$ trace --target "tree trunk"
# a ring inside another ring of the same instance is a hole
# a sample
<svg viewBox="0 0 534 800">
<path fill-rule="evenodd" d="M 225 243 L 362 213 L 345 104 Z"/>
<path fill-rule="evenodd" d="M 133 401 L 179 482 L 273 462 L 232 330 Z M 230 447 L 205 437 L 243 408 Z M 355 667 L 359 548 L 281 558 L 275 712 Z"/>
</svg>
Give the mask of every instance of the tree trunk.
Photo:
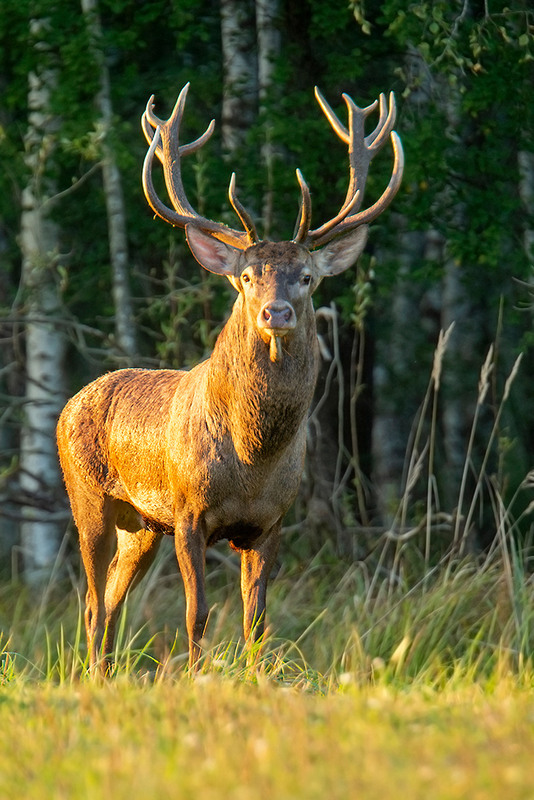
<svg viewBox="0 0 534 800">
<path fill-rule="evenodd" d="M 523 232 L 523 240 L 524 248 L 527 259 L 532 263 L 534 260 L 534 230 L 533 226 L 534 214 L 534 153 L 522 149 L 518 154 L 519 176 L 519 192 L 522 203 L 526 213 L 526 223 Z"/>
<path fill-rule="evenodd" d="M 278 12 L 278 0 L 256 0 L 256 18 L 258 61 L 258 78 L 260 110 L 263 116 L 264 134 L 264 140 L 262 148 L 262 158 L 266 171 L 266 179 L 262 209 L 263 234 L 266 239 L 271 235 L 273 225 L 274 191 L 273 165 L 276 156 L 272 138 L 272 125 L 268 113 L 268 97 L 273 81 L 274 64 L 280 50 L 280 36 L 276 24 Z"/>
<path fill-rule="evenodd" d="M 413 281 L 412 273 L 425 259 L 434 260 L 439 257 L 440 246 L 436 247 L 437 242 L 436 231 L 411 231 L 409 219 L 396 213 L 389 223 L 398 230 L 394 245 L 394 253 L 379 246 L 377 271 L 380 279 L 380 261 L 398 263 L 397 275 L 390 307 L 389 331 L 377 341 L 374 367 L 375 409 L 373 421 L 372 448 L 373 479 L 378 513 L 381 524 L 390 526 L 396 515 L 404 488 L 410 435 L 418 409 L 422 404 L 429 376 L 425 368 L 417 359 L 417 353 L 423 351 L 422 340 L 438 336 L 439 324 L 429 331 L 429 325 L 433 327 L 433 320 L 440 312 L 439 303 L 432 297 L 423 295 L 421 285 Z M 417 126 L 420 119 L 425 118 L 434 87 L 431 77 L 418 50 L 410 45 L 404 61 L 410 93 L 406 102 L 405 125 Z"/>
<path fill-rule="evenodd" d="M 103 131 L 103 158 L 102 165 L 104 190 L 106 202 L 110 256 L 112 271 L 112 288 L 115 311 L 115 335 L 119 356 L 125 357 L 125 363 L 131 363 L 137 352 L 136 333 L 129 282 L 129 256 L 128 252 L 126 214 L 121 178 L 110 137 L 113 123 L 113 110 L 112 106 L 109 73 L 101 47 L 101 29 L 98 11 L 98 0 L 81 0 L 81 4 L 92 45 L 93 55 L 99 71 L 100 89 L 96 102 Z"/>
<path fill-rule="evenodd" d="M 390 332 L 387 338 L 377 342 L 374 378 L 376 401 L 373 425 L 373 482 L 376 494 L 377 507 L 383 524 L 390 525 L 400 498 L 410 429 L 420 398 L 414 397 L 412 375 L 417 367 L 414 361 L 415 340 L 419 332 L 419 326 L 413 322 L 420 317 L 418 299 L 411 288 L 410 269 L 424 258 L 424 233 L 405 233 L 399 237 L 398 247 L 400 264 L 391 306 Z"/>
<path fill-rule="evenodd" d="M 255 11 L 253 0 L 221 0 L 221 29 L 223 60 L 223 74 L 222 135 L 223 145 L 227 154 L 231 156 L 244 142 L 246 133 L 252 124 L 256 115 L 258 89 L 257 78 Z"/>
<path fill-rule="evenodd" d="M 447 509 L 452 511 L 456 506 L 465 463 L 467 444 L 476 402 L 476 389 L 482 350 L 481 334 L 485 327 L 482 313 L 467 288 L 466 277 L 470 264 L 460 263 L 448 244 L 446 244 L 444 264 L 442 328 L 446 331 L 453 322 L 454 326 L 447 350 L 447 356 L 443 376 L 443 434 L 446 459 L 445 500 Z M 448 138 L 456 148 L 467 150 L 469 135 L 465 120 L 459 113 L 460 97 L 449 85 L 444 91 L 448 127 Z M 453 231 L 468 231 L 469 223 L 464 202 L 455 196 L 456 188 L 452 183 L 447 190 L 451 196 L 446 199 L 450 209 L 450 226 Z"/>
<path fill-rule="evenodd" d="M 25 300 L 26 386 L 25 412 L 21 436 L 20 463 L 20 486 L 23 499 L 21 533 L 25 579 L 31 585 L 37 586 L 47 579 L 57 556 L 65 527 L 66 516 L 59 508 L 58 498 L 62 495 L 62 484 L 56 451 L 55 428 L 58 415 L 64 402 L 63 386 L 65 341 L 56 321 L 62 309 L 57 269 L 59 254 L 59 227 L 49 216 L 55 191 L 54 183 L 47 177 L 54 157 L 55 143 L 59 122 L 49 111 L 49 101 L 56 77 L 55 71 L 46 63 L 47 49 L 45 44 L 46 22 L 34 19 L 30 24 L 31 33 L 37 45 L 35 51 L 41 54 L 41 64 L 29 76 L 29 120 L 25 142 L 26 162 L 30 172 L 29 182 L 23 191 L 20 244 L 22 252 L 22 283 Z"/>
</svg>

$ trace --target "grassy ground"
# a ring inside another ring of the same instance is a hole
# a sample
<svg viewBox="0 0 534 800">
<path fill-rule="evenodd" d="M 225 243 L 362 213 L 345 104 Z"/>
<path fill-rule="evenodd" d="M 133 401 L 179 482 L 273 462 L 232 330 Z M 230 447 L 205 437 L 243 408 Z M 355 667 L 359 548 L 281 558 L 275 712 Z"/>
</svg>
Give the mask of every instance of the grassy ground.
<svg viewBox="0 0 534 800">
<path fill-rule="evenodd" d="M 0 793 L 4 798 L 96 798 L 110 796 L 119 800 L 141 797 L 186 798 L 338 798 L 466 798 L 533 798 L 532 751 L 534 744 L 534 699 L 531 692 L 505 680 L 491 690 L 474 685 L 452 686 L 440 692 L 423 687 L 345 686 L 321 696 L 266 683 L 253 686 L 213 676 L 197 680 L 143 687 L 123 680 L 104 687 L 90 685 L 10 687 L 3 691 L 0 712 Z"/>
<path fill-rule="evenodd" d="M 528 547 L 517 547 L 531 528 L 533 473 L 529 473 L 505 505 L 503 411 L 520 359 L 505 382 L 501 404 L 493 402 L 493 424 L 481 462 L 475 470 L 475 444 L 496 361 L 492 347 L 482 368 L 471 435 L 454 511 L 444 515 L 435 468 L 441 364 L 451 328 L 438 342 L 431 380 L 407 454 L 405 487 L 389 531 L 373 538 L 367 560 L 341 561 L 325 546 L 304 564 L 297 540 L 284 541 L 282 567 L 270 589 L 268 614 L 271 628 L 262 649 L 247 660 L 237 639 L 241 616 L 236 558 L 220 554 L 208 571 L 208 595 L 212 604 L 202 669 L 194 680 L 186 675 L 187 643 L 183 634 L 184 604 L 168 541 L 149 576 L 129 599 L 118 637 L 115 675 L 106 682 L 87 676 L 79 580 L 74 576 L 67 586 L 55 582 L 38 599 L 13 582 L 0 586 L 0 798 L 68 800 L 159 798 L 330 799 L 531 800 L 534 796 L 532 753 L 534 749 L 534 585 Z M 485 557 L 469 556 L 471 533 L 490 508 L 495 545 Z M 499 453 L 497 474 L 488 470 Z M 309 554 L 309 541 L 300 550 Z"/>
<path fill-rule="evenodd" d="M 534 699 L 531 654 L 534 641 L 533 586 L 521 555 L 497 551 L 489 558 L 444 562 L 419 579 L 393 578 L 384 558 L 372 574 L 367 565 L 342 563 L 323 551 L 305 568 L 283 569 L 271 586 L 270 600 L 271 634 L 253 666 L 247 662 L 236 639 L 241 625 L 236 568 L 227 562 L 210 568 L 208 584 L 212 608 L 202 673 L 193 681 L 184 672 L 186 642 L 173 634 L 176 623 L 183 624 L 183 600 L 178 576 L 161 559 L 144 585 L 131 595 L 119 639 L 116 677 L 102 684 L 85 673 L 85 647 L 81 630 L 81 603 L 76 589 L 53 589 L 37 602 L 11 583 L 0 588 L 0 624 L 4 635 L 0 677 L 0 798 L 136 798 L 150 795 L 165 798 L 353 798 L 508 798 L 533 798 Z"/>
</svg>

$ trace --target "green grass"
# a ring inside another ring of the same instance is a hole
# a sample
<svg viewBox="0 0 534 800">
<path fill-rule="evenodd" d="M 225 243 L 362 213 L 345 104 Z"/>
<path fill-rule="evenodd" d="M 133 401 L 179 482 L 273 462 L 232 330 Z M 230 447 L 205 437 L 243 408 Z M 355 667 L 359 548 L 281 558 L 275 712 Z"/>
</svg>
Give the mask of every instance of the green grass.
<svg viewBox="0 0 534 800">
<path fill-rule="evenodd" d="M 266 682 L 251 686 L 238 681 L 205 676 L 194 682 L 183 680 L 143 687 L 124 680 L 103 687 L 85 683 L 75 686 L 10 686 L 2 692 L 0 707 L 0 794 L 6 798 L 80 798 L 113 796 L 117 800 L 144 797 L 181 798 L 334 798 L 460 798 L 531 798 L 534 701 L 532 693 L 505 681 L 490 693 L 475 685 L 438 692 L 421 688 L 402 691 L 388 686 L 349 687 L 320 696 Z"/>
<path fill-rule="evenodd" d="M 407 458 L 406 483 L 388 530 L 370 540 L 369 555 L 364 561 L 342 561 L 325 544 L 305 565 L 297 555 L 303 544 L 289 537 L 282 551 L 282 566 L 269 591 L 268 632 L 261 648 L 246 652 L 239 639 L 241 612 L 236 560 L 221 554 L 208 570 L 208 596 L 212 604 L 201 669 L 195 680 L 187 675 L 183 593 L 168 540 L 144 583 L 129 597 L 118 634 L 113 677 L 106 681 L 88 674 L 82 619 L 81 581 L 73 577 L 69 585 L 53 584 L 38 598 L 12 581 L 0 587 L 0 798 L 72 800 L 157 798 L 322 799 L 520 800 L 534 797 L 531 756 L 534 749 L 534 590 L 529 547 L 516 544 L 527 537 L 533 504 L 521 498 L 534 485 L 529 473 L 507 504 L 502 500 L 506 478 L 488 474 L 488 464 L 500 438 L 500 420 L 519 361 L 508 377 L 480 467 L 474 468 L 475 435 L 493 361 L 492 350 L 482 370 L 476 412 L 454 513 L 443 513 L 435 470 L 437 399 L 445 336 L 438 349 L 432 377 Z M 472 527 L 485 502 L 490 502 L 496 536 L 489 555 L 469 555 Z"/>
<path fill-rule="evenodd" d="M 116 676 L 105 682 L 87 676 L 79 594 L 52 589 L 41 603 L 12 584 L 0 589 L 0 619 L 4 633 L 0 674 L 0 798 L 135 798 L 149 796 L 176 798 L 388 798 L 531 798 L 534 730 L 532 583 L 518 554 L 504 561 L 500 552 L 487 559 L 448 562 L 421 581 L 391 583 L 389 574 L 373 581 L 364 564 L 347 565 L 322 552 L 304 569 L 281 571 L 270 589 L 270 635 L 252 664 L 236 639 L 241 621 L 236 574 L 224 564 L 210 570 L 208 584 L 213 605 L 202 672 L 194 681 L 185 674 L 186 643 L 173 627 L 183 623 L 183 599 L 178 576 L 162 562 L 130 599 L 119 637 Z"/>
<path fill-rule="evenodd" d="M 506 665 L 519 680 L 529 668 L 534 647 L 534 585 L 523 554 L 514 550 L 504 558 L 500 547 L 485 558 L 446 559 L 423 576 L 392 580 L 390 570 L 383 569 L 378 580 L 366 563 L 337 560 L 325 549 L 304 567 L 282 568 L 270 585 L 267 639 L 256 661 L 278 679 L 278 671 L 292 670 L 315 676 L 317 687 L 330 687 L 343 674 L 351 674 L 356 682 L 391 681 L 439 686 L 456 671 L 482 682 Z M 47 680 L 62 684 L 78 680 L 86 670 L 85 638 L 82 624 L 83 602 L 79 586 L 56 585 L 37 599 L 15 582 L 0 586 L 0 646 L 3 650 L 4 682 Z M 129 596 L 117 635 L 116 674 L 138 676 L 150 671 L 159 679 L 174 678 L 182 672 L 188 655 L 184 626 L 184 599 L 181 581 L 169 553 L 163 553 L 144 583 Z M 212 605 L 206 638 L 203 671 L 210 672 L 219 667 L 235 676 L 247 663 L 240 641 L 241 613 L 238 575 L 224 563 L 208 569 L 208 596 Z"/>
</svg>

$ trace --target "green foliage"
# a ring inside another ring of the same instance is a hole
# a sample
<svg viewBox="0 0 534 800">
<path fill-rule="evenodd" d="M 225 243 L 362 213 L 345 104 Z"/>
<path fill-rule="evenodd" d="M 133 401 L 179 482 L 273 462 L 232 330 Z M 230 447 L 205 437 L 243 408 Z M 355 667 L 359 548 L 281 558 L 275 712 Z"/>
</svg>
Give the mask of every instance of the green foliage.
<svg viewBox="0 0 534 800">
<path fill-rule="evenodd" d="M 310 89 L 316 81 L 342 116 L 340 90 L 347 91 L 365 104 L 387 85 L 396 85 L 407 101 L 420 87 L 425 75 L 407 72 L 404 52 L 411 46 L 425 59 L 432 74 L 445 76 L 457 88 L 465 121 L 470 121 L 475 145 L 466 150 L 462 139 L 452 143 L 444 121 L 443 97 L 432 97 L 423 114 L 406 105 L 399 122 L 407 155 L 407 177 L 395 207 L 407 214 L 413 226 L 423 228 L 430 222 L 445 234 L 453 253 L 463 265 L 499 270 L 503 250 L 519 235 L 517 173 L 510 146 L 521 129 L 525 138 L 531 136 L 531 105 L 527 98 L 532 41 L 530 13 L 519 6 L 491 7 L 489 16 L 463 13 L 461 7 L 444 3 L 412 3 L 408 9 L 399 1 L 355 3 L 348 10 L 341 4 L 335 14 L 327 0 L 315 0 L 300 11 L 283 7 L 281 21 L 283 37 L 282 57 L 276 67 L 275 88 L 267 103 L 265 115 L 250 132 L 247 150 L 235 164 L 243 194 L 259 209 L 265 176 L 258 154 L 267 118 L 274 143 L 289 153 L 275 163 L 276 232 L 287 237 L 296 215 L 298 193 L 293 167 L 301 166 L 314 192 L 314 220 L 323 220 L 338 206 L 346 185 L 346 158 L 342 144 L 333 141 L 329 126 L 319 115 Z M 137 122 L 149 94 L 156 90 L 158 111 L 165 115 L 183 82 L 195 77 L 184 124 L 186 138 L 197 134 L 220 106 L 218 5 L 204 4 L 200 13 L 195 2 L 141 4 L 112 0 L 101 3 L 104 50 L 113 75 L 112 86 L 117 122 L 114 140 L 125 183 L 125 191 L 132 220 L 132 245 L 140 260 L 152 258 L 154 241 L 164 242 L 158 253 L 162 261 L 166 244 L 146 212 L 139 188 L 139 169 L 145 146 Z M 64 151 L 63 189 L 98 159 L 98 135 L 94 121 L 93 100 L 97 87 L 83 17 L 62 0 L 51 3 L 31 5 L 33 13 L 48 16 L 47 44 L 52 65 L 61 66 L 54 106 L 62 118 L 61 140 Z M 26 77 L 36 56 L 27 45 L 27 17 L 20 3 L 6 2 L 0 30 L 4 74 L 9 77 L 5 108 L 21 110 L 26 104 Z M 78 192 L 66 211 L 69 229 L 79 231 L 82 218 L 88 241 L 78 244 L 72 236 L 65 246 L 82 250 L 87 273 L 99 268 L 103 253 L 89 254 L 103 227 L 102 209 L 92 196 L 97 181 L 91 182 L 91 192 Z M 216 136 L 204 155 L 208 180 L 205 192 L 206 207 L 215 217 L 222 206 L 229 170 L 222 165 Z M 21 148 L 20 127 L 4 126 L 0 156 L 6 160 Z M 380 191 L 389 166 L 385 157 L 372 169 L 368 190 L 370 199 Z M 470 229 L 455 232 L 450 221 L 450 206 L 465 201 Z M 15 234 L 16 216 L 7 205 L 1 209 L 3 219 L 11 217 Z M 527 277 L 528 264 L 514 259 L 519 276 Z M 489 192 L 498 198 L 496 205 L 486 203 Z M 349 285 L 338 290 L 339 296 L 351 290 Z M 295 121 L 303 133 L 295 137 Z M 496 296 L 503 292 L 497 281 Z M 444 190 L 452 184 L 454 195 Z"/>
<path fill-rule="evenodd" d="M 239 197 L 252 209 L 262 233 L 261 212 L 267 177 L 261 151 L 267 136 L 277 152 L 272 169 L 274 239 L 291 237 L 300 199 L 294 169 L 300 167 L 312 190 L 314 227 L 332 217 L 343 203 L 348 179 L 346 148 L 334 134 L 313 98 L 313 84 L 317 84 L 343 122 L 347 118 L 342 91 L 364 107 L 389 88 L 396 90 L 399 129 L 406 154 L 405 179 L 390 211 L 372 226 L 369 248 L 358 269 L 321 284 L 316 304 L 335 302 L 342 316 L 341 342 L 349 352 L 355 324 L 372 351 L 390 351 L 395 304 L 407 297 L 414 314 L 403 324 L 409 355 L 387 366 L 393 379 L 383 403 L 391 410 L 407 409 L 412 420 L 422 397 L 444 309 L 445 260 L 459 270 L 462 289 L 481 322 L 476 345 L 484 353 L 500 320 L 503 372 L 530 338 L 531 316 L 515 311 L 532 277 L 532 265 L 524 250 L 525 231 L 533 226 L 520 193 L 517 154 L 533 150 L 532 61 L 532 12 L 519 2 L 472 7 L 469 3 L 374 1 L 331 4 L 331 0 L 280 3 L 281 52 L 274 65 L 274 81 L 242 148 L 230 165 L 222 152 L 220 128 L 201 152 L 184 160 L 184 183 L 189 197 L 202 214 L 236 224 L 225 195 L 231 171 L 236 170 Z M 192 83 L 183 123 L 183 142 L 195 139 L 214 116 L 219 124 L 222 89 L 219 3 L 180 0 L 133 3 L 129 0 L 101 0 L 102 48 L 110 73 L 115 123 L 110 137 L 121 173 L 127 211 L 132 286 L 141 336 L 140 364 L 187 366 L 207 355 L 234 297 L 223 280 L 202 274 L 185 247 L 182 234 L 153 219 L 142 193 L 139 174 L 147 147 L 138 121 L 150 95 L 155 93 L 156 114 L 167 117 L 183 84 Z M 58 72 L 51 109 L 58 117 L 56 183 L 60 196 L 53 213 L 61 226 L 62 252 L 70 255 L 61 268 L 65 316 L 71 341 L 70 391 L 113 362 L 113 318 L 105 204 L 99 167 L 103 142 L 94 102 L 98 89 L 98 76 L 81 12 L 66 0 L 4 1 L 0 18 L 0 76 L 3 88 L 0 121 L 0 302 L 7 311 L 16 298 L 20 274 L 18 237 L 22 191 L 28 177 L 23 157 L 28 114 L 28 74 L 48 66 Z M 507 428 L 516 443 L 505 458 L 528 466 L 532 416 L 518 406 L 511 407 Z M 372 165 L 364 202 L 373 203 L 389 180 L 391 151 L 388 145 Z M 405 241 L 413 234 L 439 233 L 439 254 L 405 251 Z M 468 361 L 454 365 L 466 388 L 473 384 L 481 353 L 471 352 Z M 37 47 L 27 20 L 46 19 L 45 48 Z M 532 405 L 531 391 L 520 375 L 523 409 Z M 372 363 L 363 380 L 371 396 Z M 373 414 L 365 409 L 363 427 L 370 428 Z M 341 459 L 353 443 L 339 442 Z M 346 519 L 355 519 L 348 497 Z M 159 174 L 157 188 L 165 195 Z"/>
</svg>

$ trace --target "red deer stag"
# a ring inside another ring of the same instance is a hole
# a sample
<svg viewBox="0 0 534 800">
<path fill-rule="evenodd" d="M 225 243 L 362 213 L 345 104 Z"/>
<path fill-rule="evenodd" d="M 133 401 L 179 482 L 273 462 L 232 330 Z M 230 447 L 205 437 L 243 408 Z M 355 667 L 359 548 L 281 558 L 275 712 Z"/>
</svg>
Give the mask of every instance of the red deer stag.
<svg viewBox="0 0 534 800">
<path fill-rule="evenodd" d="M 73 397 L 62 412 L 57 431 L 60 460 L 76 526 L 87 579 L 85 622 L 91 665 L 107 670 L 118 615 L 129 587 L 146 573 L 164 533 L 174 535 L 176 554 L 185 590 L 190 667 L 198 664 L 209 608 L 206 598 L 204 572 L 206 547 L 224 538 L 241 553 L 241 589 L 244 611 L 244 636 L 256 638 L 263 633 L 267 580 L 278 550 L 282 519 L 297 494 L 305 453 L 307 416 L 316 383 L 318 352 L 312 295 L 323 277 L 335 275 L 352 266 L 365 246 L 368 224 L 387 207 L 400 186 L 404 153 L 394 128 L 395 98 L 380 96 L 378 124 L 365 136 L 364 125 L 379 101 L 362 110 L 345 94 L 349 127 L 345 127 L 317 90 L 317 100 L 337 135 L 349 146 L 350 178 L 346 198 L 337 216 L 312 231 L 310 191 L 298 169 L 301 203 L 294 239 L 278 243 L 259 240 L 253 220 L 235 196 L 235 174 L 231 178 L 228 197 L 245 230 L 235 230 L 197 214 L 185 195 L 181 177 L 181 159 L 201 147 L 211 135 L 214 122 L 194 143 L 180 144 L 180 128 L 188 87 L 184 86 L 169 121 L 162 121 L 154 114 L 152 96 L 142 117 L 142 128 L 150 145 L 143 168 L 143 185 L 148 202 L 156 215 L 175 226 L 185 227 L 188 244 L 197 261 L 207 270 L 227 277 L 238 292 L 229 320 L 217 339 L 212 356 L 189 371 L 123 369 L 103 375 Z M 379 201 L 360 211 L 370 161 L 390 138 L 395 160 L 391 180 Z M 154 155 L 162 162 L 167 189 L 174 211 L 157 197 L 151 178 Z"/>
</svg>

